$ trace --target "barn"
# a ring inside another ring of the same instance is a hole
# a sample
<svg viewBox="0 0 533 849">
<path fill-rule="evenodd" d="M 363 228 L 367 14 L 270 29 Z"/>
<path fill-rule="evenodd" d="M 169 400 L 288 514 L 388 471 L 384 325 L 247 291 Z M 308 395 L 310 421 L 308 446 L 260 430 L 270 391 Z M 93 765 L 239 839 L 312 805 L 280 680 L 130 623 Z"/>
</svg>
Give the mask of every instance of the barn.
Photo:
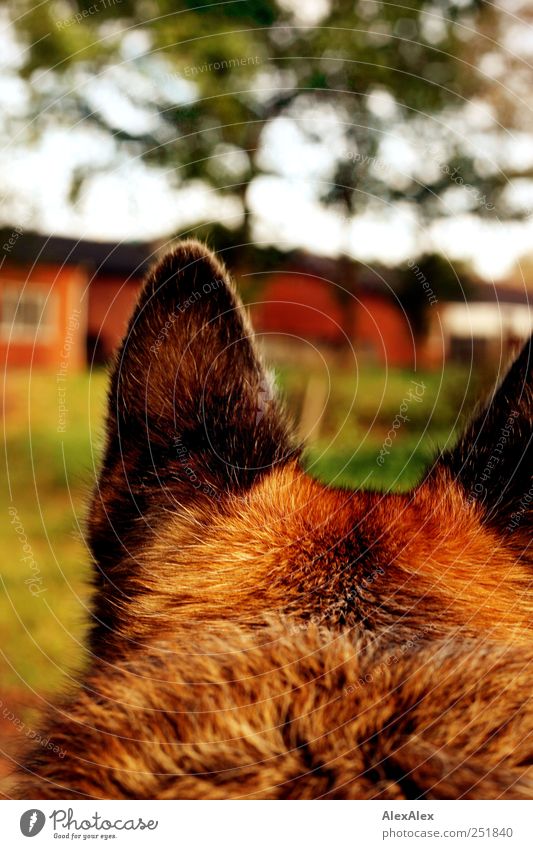
<svg viewBox="0 0 533 849">
<path fill-rule="evenodd" d="M 411 367 L 416 361 L 416 344 L 408 320 L 394 294 L 393 272 L 361 266 L 344 258 L 333 260 L 298 252 L 281 269 L 262 276 L 263 282 L 258 285 L 255 302 L 250 306 L 256 330 L 267 337 L 266 348 L 281 357 L 303 355 L 309 341 L 331 351 L 353 350 L 356 356 L 375 363 Z"/>
<path fill-rule="evenodd" d="M 246 265 L 228 261 L 244 295 L 255 326 L 271 357 L 284 361 L 299 358 L 305 360 L 305 352 L 312 349 L 334 354 L 341 363 L 355 356 L 367 362 L 395 367 L 439 366 L 447 356 L 462 361 L 491 359 L 524 338 L 533 326 L 527 293 L 509 284 L 490 285 L 480 282 L 472 288 L 470 301 L 432 304 L 426 336 L 415 338 L 409 320 L 395 294 L 399 286 L 393 270 L 363 266 L 345 258 L 331 259 L 296 251 L 265 271 L 260 268 L 264 261 L 259 255 Z M 14 227 L 0 231 L 0 355 L 2 366 L 53 369 L 58 375 L 108 361 L 122 337 L 144 275 L 161 248 L 161 243 L 108 243 L 37 234 Z"/>
<path fill-rule="evenodd" d="M 0 356 L 3 366 L 73 370 L 107 362 L 122 337 L 144 275 L 160 246 L 154 243 L 106 243 L 24 232 L 19 227 L 0 231 L 0 243 L 3 247 L 0 269 Z M 292 357 L 307 342 L 325 349 L 338 350 L 354 345 L 357 352 L 370 359 L 395 365 L 410 365 L 414 356 L 413 340 L 406 320 L 380 275 L 363 270 L 345 260 L 336 261 L 299 253 L 278 270 L 255 275 L 253 286 L 244 286 L 255 327 L 276 349 L 275 340 Z M 243 269 L 233 269 L 238 280 Z"/>
<path fill-rule="evenodd" d="M 147 243 L 104 243 L 24 232 L 18 227 L 0 232 L 0 243 L 3 249 L 0 261 L 0 357 L 3 366 L 52 369 L 59 371 L 80 369 L 91 363 L 102 363 L 108 359 L 122 336 L 144 274 L 155 253 L 155 246 Z"/>
</svg>

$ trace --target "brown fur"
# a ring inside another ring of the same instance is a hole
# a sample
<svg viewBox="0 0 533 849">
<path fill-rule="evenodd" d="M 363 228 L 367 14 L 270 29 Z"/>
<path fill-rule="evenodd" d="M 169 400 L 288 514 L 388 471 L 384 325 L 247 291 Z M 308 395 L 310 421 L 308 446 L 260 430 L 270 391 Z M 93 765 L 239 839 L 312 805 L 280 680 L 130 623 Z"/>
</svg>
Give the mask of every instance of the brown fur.
<svg viewBox="0 0 533 849">
<path fill-rule="evenodd" d="M 278 798 L 533 798 L 532 613 L 530 536 L 531 436 L 532 412 L 531 341 L 453 451 L 439 457 L 417 488 L 403 496 L 328 488 L 306 476 L 282 412 L 265 390 L 265 378 L 243 310 L 221 264 L 199 243 L 183 243 L 154 270 L 145 286 L 115 366 L 110 388 L 105 459 L 90 513 L 89 537 L 95 559 L 96 593 L 90 665 L 80 689 L 67 697 L 43 721 L 43 732 L 66 756 L 35 748 L 19 770 L 18 797 L 177 798 L 273 797 Z"/>
</svg>

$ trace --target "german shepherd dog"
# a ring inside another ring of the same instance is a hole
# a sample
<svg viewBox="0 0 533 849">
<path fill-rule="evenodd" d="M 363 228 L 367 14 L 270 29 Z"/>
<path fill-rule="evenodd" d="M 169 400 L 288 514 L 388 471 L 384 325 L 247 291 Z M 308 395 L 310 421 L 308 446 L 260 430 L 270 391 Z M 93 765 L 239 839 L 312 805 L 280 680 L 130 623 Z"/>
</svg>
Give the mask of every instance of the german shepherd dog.
<svg viewBox="0 0 533 849">
<path fill-rule="evenodd" d="M 533 797 L 533 615 L 531 534 L 533 381 L 531 339 L 454 448 L 439 455 L 420 483 L 406 495 L 330 488 L 309 477 L 301 466 L 300 451 L 261 366 L 247 317 L 223 266 L 205 246 L 191 241 L 178 244 L 149 274 L 114 365 L 108 399 L 105 455 L 90 510 L 88 534 L 95 565 L 95 596 L 88 666 L 81 685 L 45 716 L 41 735 L 54 744 L 25 753 L 17 775 L 17 798 L 223 799 L 234 798 L 472 799 Z"/>
</svg>

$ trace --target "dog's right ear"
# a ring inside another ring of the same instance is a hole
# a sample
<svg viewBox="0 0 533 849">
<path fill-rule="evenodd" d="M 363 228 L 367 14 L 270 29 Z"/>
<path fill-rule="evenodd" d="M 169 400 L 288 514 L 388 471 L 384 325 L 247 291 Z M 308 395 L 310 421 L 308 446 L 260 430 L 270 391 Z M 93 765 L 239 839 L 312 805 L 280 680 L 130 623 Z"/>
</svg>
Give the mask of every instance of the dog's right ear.
<svg viewBox="0 0 533 849">
<path fill-rule="evenodd" d="M 494 391 L 487 405 L 474 417 L 454 448 L 443 455 L 437 468 L 447 470 L 462 487 L 469 502 L 478 505 L 486 522 L 498 528 L 507 534 L 530 542 L 533 519 L 532 509 L 533 499 L 533 337 L 530 337 L 500 384 Z"/>
<path fill-rule="evenodd" d="M 99 562 L 113 537 L 122 545 L 133 522 L 142 522 L 152 505 L 165 509 L 187 509 L 192 500 L 221 500 L 228 493 L 248 488 L 258 477 L 294 455 L 294 446 L 269 378 L 261 366 L 247 317 L 224 267 L 204 245 L 191 241 L 181 243 L 154 268 L 144 287 L 115 363 L 108 397 L 107 442 L 103 466 L 91 513 L 91 544 Z"/>
</svg>

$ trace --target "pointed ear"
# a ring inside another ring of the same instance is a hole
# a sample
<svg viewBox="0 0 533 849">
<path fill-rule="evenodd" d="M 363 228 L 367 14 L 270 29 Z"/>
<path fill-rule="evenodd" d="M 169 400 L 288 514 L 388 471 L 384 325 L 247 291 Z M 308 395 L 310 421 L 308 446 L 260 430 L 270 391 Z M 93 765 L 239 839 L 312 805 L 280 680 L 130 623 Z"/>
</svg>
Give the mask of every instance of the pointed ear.
<svg viewBox="0 0 533 849">
<path fill-rule="evenodd" d="M 151 504 L 184 505 L 192 499 L 220 499 L 229 492 L 250 486 L 260 475 L 288 459 L 295 450 L 270 381 L 260 363 L 247 317 L 224 267 L 204 245 L 191 241 L 181 243 L 154 268 L 146 281 L 115 362 L 108 399 L 107 440 L 104 462 L 91 518 L 94 542 L 105 511 L 106 521 L 101 536 L 109 536 L 109 522 L 116 534 L 122 523 L 144 516 Z"/>
<path fill-rule="evenodd" d="M 533 444 L 533 349 L 531 337 L 507 373 L 500 386 L 495 389 L 488 404 L 472 421 L 454 449 L 441 458 L 440 464 L 451 471 L 467 493 L 469 501 L 478 503 L 483 509 L 486 521 L 508 532 L 520 526 L 522 534 L 531 531 L 533 495 L 532 478 Z"/>
</svg>

